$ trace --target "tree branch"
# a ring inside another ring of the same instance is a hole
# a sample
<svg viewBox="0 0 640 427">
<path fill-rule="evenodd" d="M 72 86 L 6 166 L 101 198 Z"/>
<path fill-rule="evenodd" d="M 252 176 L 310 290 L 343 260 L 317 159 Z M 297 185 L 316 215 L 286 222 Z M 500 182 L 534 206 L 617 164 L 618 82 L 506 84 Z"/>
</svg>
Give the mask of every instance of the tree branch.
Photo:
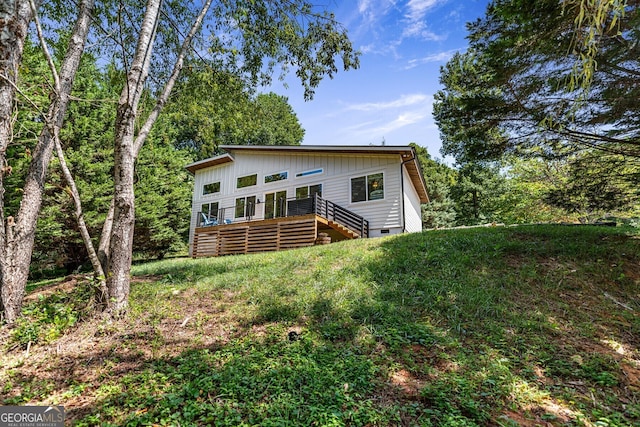
<svg viewBox="0 0 640 427">
<path fill-rule="evenodd" d="M 56 68 L 44 38 L 42 30 L 35 5 L 33 0 L 29 0 L 30 6 L 32 10 L 33 18 L 35 23 L 38 36 L 43 52 L 48 64 L 52 74 L 54 81 L 54 86 L 56 94 L 59 94 L 61 89 L 60 83 L 60 79 Z"/>
</svg>

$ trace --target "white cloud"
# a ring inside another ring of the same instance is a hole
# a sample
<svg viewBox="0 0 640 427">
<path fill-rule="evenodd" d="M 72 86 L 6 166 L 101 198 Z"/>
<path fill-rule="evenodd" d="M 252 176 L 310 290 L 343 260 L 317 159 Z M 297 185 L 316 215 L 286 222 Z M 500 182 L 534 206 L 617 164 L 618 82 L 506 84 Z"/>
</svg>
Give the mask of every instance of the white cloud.
<svg viewBox="0 0 640 427">
<path fill-rule="evenodd" d="M 398 115 L 395 119 L 394 119 L 379 126 L 370 130 L 375 134 L 385 134 L 393 131 L 422 121 L 428 116 L 426 111 L 412 111 Z"/>
<path fill-rule="evenodd" d="M 409 60 L 405 66 L 405 70 L 411 69 L 423 64 L 435 62 L 446 62 L 450 60 L 455 53 L 459 51 L 459 49 L 454 49 L 452 50 L 440 52 L 426 56 L 421 58 Z"/>
<path fill-rule="evenodd" d="M 436 41 L 443 40 L 446 36 L 435 34 L 427 29 L 425 18 L 430 9 L 447 1 L 448 0 L 409 0 L 406 6 L 407 10 L 404 15 L 406 24 L 403 34 L 404 37 L 419 37 L 428 40 Z"/>
<path fill-rule="evenodd" d="M 371 3 L 371 1 L 369 0 L 359 0 L 358 3 L 358 10 L 361 14 L 365 14 L 369 8 Z"/>
<path fill-rule="evenodd" d="M 417 93 L 402 96 L 395 100 L 349 105 L 346 110 L 352 113 L 343 112 L 340 116 L 349 118 L 351 124 L 342 128 L 344 134 L 351 135 L 349 140 L 366 141 L 373 143 L 379 142 L 381 138 L 385 138 L 391 143 L 407 143 L 397 141 L 402 139 L 403 129 L 412 125 L 419 126 L 419 129 L 425 129 L 431 126 L 432 116 L 433 96 Z"/>
<path fill-rule="evenodd" d="M 392 109 L 396 109 L 411 106 L 428 102 L 430 97 L 427 95 L 419 93 L 415 94 L 403 95 L 401 97 L 395 100 L 384 102 L 379 102 L 356 104 L 349 105 L 346 110 L 351 110 L 367 112 L 372 112 Z"/>
<path fill-rule="evenodd" d="M 395 5 L 395 1 L 389 0 L 358 0 L 358 7 L 357 9 L 364 26 L 371 26 L 380 20 L 389 13 L 389 12 Z"/>
</svg>

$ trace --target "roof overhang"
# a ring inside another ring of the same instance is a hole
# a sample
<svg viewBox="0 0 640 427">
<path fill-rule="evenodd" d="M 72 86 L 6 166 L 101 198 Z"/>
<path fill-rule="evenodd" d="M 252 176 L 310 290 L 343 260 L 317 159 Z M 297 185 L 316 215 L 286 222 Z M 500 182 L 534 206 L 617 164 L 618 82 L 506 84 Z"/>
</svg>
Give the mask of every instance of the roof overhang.
<svg viewBox="0 0 640 427">
<path fill-rule="evenodd" d="M 425 182 L 419 162 L 414 148 L 410 146 L 351 146 L 317 145 L 283 146 L 229 145 L 222 145 L 219 147 L 228 153 L 187 165 L 185 168 L 194 174 L 198 170 L 234 161 L 233 156 L 233 152 L 262 152 L 275 154 L 280 153 L 285 153 L 292 154 L 294 153 L 343 154 L 388 155 L 398 155 L 407 171 L 410 178 L 418 194 L 421 203 L 428 203 L 429 201 Z"/>
<path fill-rule="evenodd" d="M 193 174 L 198 170 L 223 164 L 235 161 L 234 160 L 233 157 L 229 154 L 226 153 L 221 155 L 211 158 L 192 163 L 186 166 L 186 169 Z"/>
</svg>

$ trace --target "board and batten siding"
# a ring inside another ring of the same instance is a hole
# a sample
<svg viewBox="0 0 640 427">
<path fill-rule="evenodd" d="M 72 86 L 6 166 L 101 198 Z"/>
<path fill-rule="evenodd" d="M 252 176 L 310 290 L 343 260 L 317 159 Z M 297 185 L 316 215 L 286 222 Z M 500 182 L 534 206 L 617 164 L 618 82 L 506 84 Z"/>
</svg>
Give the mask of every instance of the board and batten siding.
<svg viewBox="0 0 640 427">
<path fill-rule="evenodd" d="M 410 178 L 405 168 L 403 166 L 404 184 L 405 182 L 404 189 L 405 221 L 405 232 L 420 232 L 422 229 L 421 206 L 419 195 L 414 187 L 410 183 Z"/>
<path fill-rule="evenodd" d="M 234 154 L 234 161 L 196 171 L 195 176 L 189 244 L 191 252 L 194 230 L 200 221 L 199 214 L 203 203 L 218 202 L 221 208 L 227 208 L 226 217 L 232 218 L 236 198 L 255 196 L 263 203 L 265 199 L 265 194 L 286 190 L 288 198 L 295 198 L 295 189 L 302 186 L 322 184 L 323 192 L 322 197 L 360 215 L 369 221 L 371 237 L 381 236 L 384 229 L 389 234 L 402 233 L 404 224 L 402 208 L 404 196 L 406 207 L 414 206 L 415 190 L 408 196 L 402 194 L 401 169 L 400 158 L 396 155 L 388 155 L 317 153 L 247 153 L 239 151 Z M 352 178 L 384 172 L 384 199 L 371 201 L 352 203 L 350 187 Z M 237 177 L 257 174 L 257 185 L 236 190 Z M 288 179 L 264 184 L 264 176 L 287 171 Z M 220 182 L 220 192 L 203 196 L 204 184 Z M 253 220 L 264 219 L 264 203 L 258 205 Z M 323 173 L 300 177 L 295 177 L 298 173 L 322 168 Z M 409 179 L 405 174 L 405 194 L 411 186 Z M 420 209 L 418 200 L 418 213 Z"/>
</svg>

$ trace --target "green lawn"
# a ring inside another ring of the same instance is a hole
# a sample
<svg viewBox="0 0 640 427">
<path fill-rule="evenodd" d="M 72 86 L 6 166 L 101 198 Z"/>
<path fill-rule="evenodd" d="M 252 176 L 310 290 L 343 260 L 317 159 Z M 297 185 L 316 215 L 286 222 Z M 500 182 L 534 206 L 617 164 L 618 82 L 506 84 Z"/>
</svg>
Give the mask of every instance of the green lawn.
<svg viewBox="0 0 640 427">
<path fill-rule="evenodd" d="M 86 304 L 91 294 L 90 284 L 81 280 L 35 285 L 25 307 L 26 318 L 14 329 L 0 331 L 0 405 L 64 404 L 71 425 L 362 426 L 414 425 L 435 426 L 640 426 L 640 231 L 631 229 L 572 226 L 528 226 L 513 228 L 483 228 L 437 231 L 339 243 L 286 252 L 205 259 L 174 259 L 134 266 L 130 317 L 114 324 L 89 319 Z"/>
</svg>

